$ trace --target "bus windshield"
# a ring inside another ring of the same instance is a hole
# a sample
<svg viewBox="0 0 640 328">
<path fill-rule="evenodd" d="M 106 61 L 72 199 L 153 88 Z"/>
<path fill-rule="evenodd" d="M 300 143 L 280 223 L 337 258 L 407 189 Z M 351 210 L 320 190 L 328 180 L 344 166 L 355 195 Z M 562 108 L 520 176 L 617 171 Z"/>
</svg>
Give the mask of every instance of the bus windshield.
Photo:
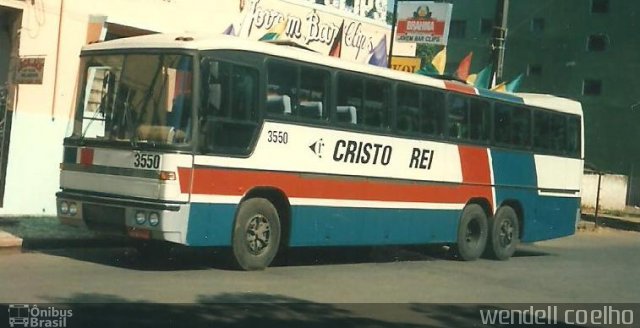
<svg viewBox="0 0 640 328">
<path fill-rule="evenodd" d="M 183 55 L 163 54 L 125 54 L 121 55 L 100 55 L 83 57 L 84 77 L 80 87 L 80 99 L 73 136 L 86 139 L 129 142 L 133 145 L 139 143 L 173 145 L 186 144 L 190 142 L 192 107 L 192 57 Z"/>
</svg>

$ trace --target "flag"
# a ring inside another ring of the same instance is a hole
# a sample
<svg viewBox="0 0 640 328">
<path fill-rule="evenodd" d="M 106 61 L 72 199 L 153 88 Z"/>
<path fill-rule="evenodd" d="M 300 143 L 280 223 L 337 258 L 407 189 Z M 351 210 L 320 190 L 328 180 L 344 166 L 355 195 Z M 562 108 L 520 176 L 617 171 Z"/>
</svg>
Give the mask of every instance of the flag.
<svg viewBox="0 0 640 328">
<path fill-rule="evenodd" d="M 375 48 L 370 51 L 371 56 L 369 60 L 369 64 L 386 67 L 388 66 L 387 50 L 387 46 L 386 33 Z"/>
<path fill-rule="evenodd" d="M 523 74 L 519 74 L 515 79 L 510 82 L 506 84 L 506 91 L 511 92 L 515 92 L 519 89 L 522 79 L 524 75 Z"/>
<path fill-rule="evenodd" d="M 233 24 L 230 24 L 222 33 L 222 34 L 227 35 L 236 36 L 236 33 L 235 28 Z"/>
<path fill-rule="evenodd" d="M 482 69 L 481 71 L 476 74 L 472 74 L 477 76 L 474 81 L 470 82 L 468 77 L 467 82 L 468 82 L 474 85 L 475 87 L 480 88 L 488 89 L 489 87 L 491 73 L 492 69 L 492 65 L 490 64 Z"/>
<path fill-rule="evenodd" d="M 492 88 L 491 87 L 491 91 L 500 92 L 507 92 L 505 82 L 503 82 L 497 85 Z"/>
<path fill-rule="evenodd" d="M 414 73 L 429 76 L 439 76 L 444 75 L 445 68 L 446 62 L 446 47 L 445 47 L 435 55 L 430 63 L 428 63 Z"/>
<path fill-rule="evenodd" d="M 466 81 L 467 77 L 469 76 L 469 72 L 471 63 L 472 55 L 473 57 L 473 52 L 470 52 L 460 63 L 454 75 L 457 78 L 461 80 Z"/>
<path fill-rule="evenodd" d="M 445 47 L 435 55 L 432 60 L 431 63 L 439 75 L 443 75 L 445 70 L 446 60 L 446 47 Z"/>
<path fill-rule="evenodd" d="M 285 30 L 287 22 L 287 18 L 282 18 L 284 19 L 277 24 L 274 24 L 267 32 L 267 33 L 260 38 L 259 41 L 272 41 L 277 40 L 281 37 Z"/>
<path fill-rule="evenodd" d="M 343 21 L 334 39 L 329 52 L 329 56 L 341 58 L 341 51 L 343 34 L 344 20 Z"/>
</svg>

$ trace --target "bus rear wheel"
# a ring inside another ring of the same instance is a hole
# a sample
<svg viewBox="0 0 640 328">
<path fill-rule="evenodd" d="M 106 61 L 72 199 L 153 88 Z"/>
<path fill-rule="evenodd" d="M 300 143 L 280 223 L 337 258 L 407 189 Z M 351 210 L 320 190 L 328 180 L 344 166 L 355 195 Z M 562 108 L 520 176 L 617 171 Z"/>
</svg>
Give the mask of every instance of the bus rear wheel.
<svg viewBox="0 0 640 328">
<path fill-rule="evenodd" d="M 501 260 L 507 260 L 513 255 L 519 242 L 519 221 L 516 213 L 510 206 L 502 206 L 497 211 L 493 219 L 490 223 L 490 238 L 487 246 L 487 256 L 494 259 Z"/>
<path fill-rule="evenodd" d="M 271 264 L 279 248 L 281 232 L 279 215 L 276 209 L 271 202 L 263 198 L 251 198 L 240 203 L 236 215 L 232 239 L 232 245 L 233 257 L 237 266 L 244 270 L 262 270 Z"/>
<path fill-rule="evenodd" d="M 487 216 L 482 207 L 476 204 L 469 204 L 463 208 L 458 228 L 457 237 L 457 243 L 454 248 L 456 254 L 458 258 L 464 261 L 470 261 L 475 260 L 483 254 L 487 242 L 488 228 Z"/>
</svg>

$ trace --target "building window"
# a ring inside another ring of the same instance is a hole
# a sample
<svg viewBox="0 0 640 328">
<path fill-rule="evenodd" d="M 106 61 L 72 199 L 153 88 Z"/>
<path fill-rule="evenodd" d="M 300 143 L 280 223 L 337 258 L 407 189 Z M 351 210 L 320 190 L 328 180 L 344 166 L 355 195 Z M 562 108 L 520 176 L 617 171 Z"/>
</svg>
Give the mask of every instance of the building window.
<svg viewBox="0 0 640 328">
<path fill-rule="evenodd" d="M 606 35 L 602 34 L 596 34 L 594 35 L 590 35 L 588 38 L 587 50 L 590 51 L 604 51 L 606 48 L 608 42 L 608 38 Z"/>
<path fill-rule="evenodd" d="M 583 82 L 583 95 L 588 96 L 596 96 L 601 94 L 602 92 L 602 82 L 601 80 L 591 79 L 585 79 Z"/>
<path fill-rule="evenodd" d="M 527 75 L 530 76 L 540 76 L 542 73 L 542 66 L 539 64 L 529 64 L 527 68 Z"/>
<path fill-rule="evenodd" d="M 591 13 L 608 13 L 609 11 L 609 0 L 592 0 L 591 9 Z"/>
<path fill-rule="evenodd" d="M 491 33 L 492 29 L 493 31 L 494 22 L 492 19 L 482 18 L 480 24 L 480 33 L 484 35 L 492 34 Z"/>
<path fill-rule="evenodd" d="M 466 20 L 451 20 L 450 25 L 449 37 L 452 38 L 464 38 L 466 34 Z"/>
<path fill-rule="evenodd" d="M 541 33 L 544 31 L 545 23 L 544 18 L 533 18 L 531 22 L 531 31 L 535 33 Z"/>
</svg>

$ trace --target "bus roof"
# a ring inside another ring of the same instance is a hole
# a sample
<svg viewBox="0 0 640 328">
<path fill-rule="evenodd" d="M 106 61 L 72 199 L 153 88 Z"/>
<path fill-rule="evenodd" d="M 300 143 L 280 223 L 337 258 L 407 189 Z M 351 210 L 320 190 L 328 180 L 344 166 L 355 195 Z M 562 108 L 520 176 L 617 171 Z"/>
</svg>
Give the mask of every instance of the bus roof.
<svg viewBox="0 0 640 328">
<path fill-rule="evenodd" d="M 520 93 L 505 93 L 475 88 L 469 85 L 455 81 L 448 81 L 416 74 L 392 70 L 364 63 L 355 63 L 324 55 L 308 50 L 295 47 L 278 45 L 219 34 L 199 34 L 184 33 L 180 34 L 154 34 L 113 40 L 86 45 L 82 49 L 84 54 L 94 51 L 136 49 L 164 49 L 207 50 L 223 49 L 252 51 L 280 57 L 284 57 L 345 70 L 364 73 L 412 83 L 426 85 L 465 94 L 476 95 L 504 101 L 528 105 L 576 115 L 582 116 L 582 109 L 579 102 L 565 98 L 544 94 Z"/>
</svg>

